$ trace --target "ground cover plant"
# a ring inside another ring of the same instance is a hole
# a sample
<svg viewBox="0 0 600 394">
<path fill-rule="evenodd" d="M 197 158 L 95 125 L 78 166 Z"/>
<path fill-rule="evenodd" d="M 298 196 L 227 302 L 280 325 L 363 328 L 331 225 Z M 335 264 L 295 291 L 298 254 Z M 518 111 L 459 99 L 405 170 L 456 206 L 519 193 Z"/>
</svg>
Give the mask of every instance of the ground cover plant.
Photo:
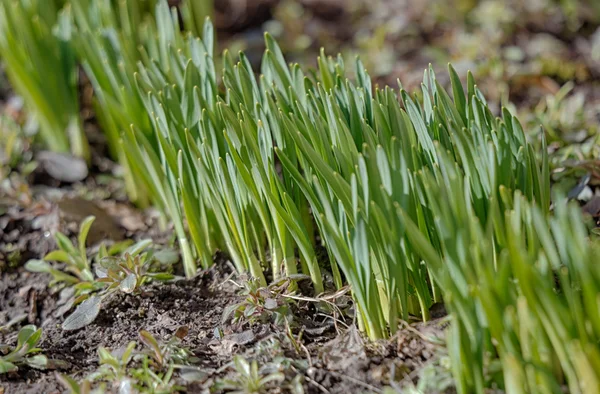
<svg viewBox="0 0 600 394">
<path fill-rule="evenodd" d="M 40 350 L 37 345 L 41 338 L 42 331 L 34 326 L 26 326 L 19 331 L 18 342 L 14 349 L 11 350 L 0 358 L 0 372 L 1 374 L 18 370 L 18 365 L 25 365 L 36 368 L 46 368 L 48 361 L 44 355 L 38 354 Z"/>
<path fill-rule="evenodd" d="M 59 249 L 48 253 L 43 260 L 29 260 L 24 267 L 31 272 L 48 273 L 53 278 L 49 285 L 73 287 L 73 304 L 77 306 L 73 313 L 66 318 L 62 326 L 66 330 L 75 330 L 90 324 L 97 316 L 104 300 L 117 290 L 126 293 L 139 293 L 142 286 L 152 280 L 166 281 L 174 279 L 174 275 L 168 272 L 171 266 L 177 262 L 179 257 L 176 252 L 165 249 L 156 252 L 150 248 L 152 240 L 143 240 L 131 245 L 131 242 L 124 242 L 113 245 L 109 250 L 103 244 L 94 258 L 95 264 L 94 268 L 87 256 L 86 245 L 87 237 L 95 218 L 91 215 L 82 221 L 79 231 L 77 247 L 61 232 L 55 234 L 56 242 Z M 65 266 L 53 265 L 48 262 L 56 262 Z"/>
<path fill-rule="evenodd" d="M 600 274 L 593 261 L 599 247 L 593 226 L 571 199 L 578 197 L 593 175 L 575 193 L 561 185 L 552 188 L 553 150 L 569 155 L 558 131 L 565 116 L 555 116 L 563 96 L 548 100 L 535 116 L 543 124 L 529 135 L 509 108 L 490 104 L 471 73 L 459 74 L 450 64 L 443 78 L 428 66 L 418 90 L 410 93 L 399 80 L 396 88 L 375 83 L 360 59 L 332 58 L 321 49 L 315 68 L 287 62 L 275 39 L 267 32 L 259 69 L 243 51 L 234 56 L 226 50 L 219 56 L 212 22 L 207 18 L 200 29 L 197 16 L 206 12 L 184 7 L 182 27 L 178 10 L 163 2 L 83 1 L 60 10 L 63 35 L 54 37 L 76 53 L 95 92 L 95 109 L 114 156 L 122 164 L 130 198 L 142 207 L 149 203 L 158 210 L 160 226 L 172 226 L 182 258 L 182 270 L 190 282 L 214 265 L 216 255 L 223 253 L 238 273 L 251 276 L 240 299 L 224 308 L 220 325 L 231 323 L 238 328 L 269 324 L 283 329 L 297 354 L 310 354 L 302 340 L 304 329 L 290 322 L 302 319 L 291 300 L 310 302 L 314 311 L 337 322 L 339 307 L 330 301 L 349 290 L 354 305 L 340 315 L 351 320 L 369 341 L 388 341 L 402 335 L 407 321 L 435 321 L 436 306 L 443 304 L 449 316 L 445 347 L 454 390 L 460 393 L 484 393 L 491 389 L 514 393 L 589 393 L 600 387 L 600 317 L 597 306 Z M 73 287 L 75 311 L 62 322 L 62 330 L 71 331 L 89 327 L 101 313 L 100 305 L 122 293 L 135 299 L 146 297 L 141 286 L 152 279 L 174 279 L 172 274 L 151 271 L 154 256 L 145 250 L 151 241 L 110 249 L 102 246 L 92 260 L 85 239 L 94 219 L 81 222 L 77 247 L 63 233 L 54 234 L 59 250 L 26 264 L 30 272 L 51 274 L 54 285 Z M 163 361 L 165 348 L 146 331 L 140 339 L 152 349 L 138 360 L 135 371 L 128 371 L 135 343 L 121 356 L 100 348 L 100 372 L 81 382 L 62 377 L 73 392 L 89 392 L 92 381 L 116 377 L 126 385 L 150 392 L 180 391 L 177 368 Z M 261 392 L 286 379 L 285 373 L 263 373 L 256 361 L 237 356 L 232 360 L 239 376 L 216 380 L 215 389 Z M 303 382 L 314 382 L 314 366 L 299 374 Z M 223 329 L 216 326 L 213 337 L 227 344 Z"/>
<path fill-rule="evenodd" d="M 85 377 L 83 381 L 79 382 L 67 376 L 60 376 L 61 383 L 73 393 L 80 393 L 89 392 L 93 383 L 99 384 L 97 389 L 100 393 L 108 390 L 117 389 L 121 392 L 127 393 L 140 392 L 167 393 L 176 392 L 183 389 L 172 380 L 174 369 L 183 367 L 194 359 L 190 351 L 180 345 L 180 341 L 186 334 L 184 330 L 174 336 L 165 343 L 161 343 L 144 329 L 139 332 L 139 342 L 144 345 L 144 350 L 136 351 L 136 341 L 130 342 L 122 352 L 118 354 L 102 347 L 98 349 L 99 368 Z"/>
</svg>

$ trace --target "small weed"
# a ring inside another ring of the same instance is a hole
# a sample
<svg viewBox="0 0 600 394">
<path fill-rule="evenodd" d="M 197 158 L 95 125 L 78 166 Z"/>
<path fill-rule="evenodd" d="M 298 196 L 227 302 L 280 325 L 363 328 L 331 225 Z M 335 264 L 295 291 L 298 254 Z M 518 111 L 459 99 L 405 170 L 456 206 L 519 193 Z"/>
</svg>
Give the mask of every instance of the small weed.
<svg viewBox="0 0 600 394">
<path fill-rule="evenodd" d="M 284 278 L 271 284 L 267 287 L 261 287 L 259 279 L 251 279 L 244 281 L 243 285 L 244 289 L 242 293 L 245 297 L 242 302 L 227 307 L 224 312 L 222 319 L 223 323 L 231 319 L 232 323 L 253 323 L 260 322 L 264 323 L 272 320 L 274 324 L 281 325 L 291 322 L 293 318 L 290 308 L 293 299 L 281 297 L 282 295 L 290 293 L 295 283 L 293 279 L 296 277 L 306 277 L 301 275 L 297 275 L 293 278 Z"/>
<path fill-rule="evenodd" d="M 180 327 L 177 331 L 174 336 L 164 343 L 158 341 L 148 332 L 144 330 L 140 331 L 140 340 L 146 347 L 142 353 L 149 356 L 152 364 L 153 365 L 160 369 L 172 364 L 177 365 L 184 365 L 198 361 L 190 350 L 181 346 L 181 341 L 187 334 L 187 327 Z"/>
<path fill-rule="evenodd" d="M 391 387 L 384 388 L 383 394 L 412 394 L 435 393 L 444 393 L 454 387 L 454 382 L 451 371 L 450 360 L 447 355 L 440 355 L 428 363 L 424 366 L 405 378 L 401 383 L 392 383 Z M 418 381 L 414 384 L 412 379 L 414 374 Z"/>
<path fill-rule="evenodd" d="M 56 376 L 58 381 L 73 394 L 104 394 L 106 391 L 106 385 L 102 384 L 92 390 L 92 384 L 89 380 L 85 379 L 81 382 L 77 382 L 76 380 L 69 376 L 58 374 Z"/>
<path fill-rule="evenodd" d="M 12 350 L 6 345 L 0 345 L 0 353 L 7 353 L 0 357 L 0 374 L 18 371 L 19 367 L 26 366 L 37 369 L 50 369 L 58 367 L 62 364 L 60 361 L 48 359 L 45 355 L 40 354 L 41 349 L 37 347 L 41 339 L 42 333 L 42 329 L 32 325 L 28 325 L 19 330 L 16 347 Z"/>
<path fill-rule="evenodd" d="M 59 232 L 55 236 L 58 249 L 47 254 L 43 260 L 29 260 L 25 266 L 29 271 L 49 273 L 53 278 L 49 286 L 73 286 L 76 298 L 74 302 L 78 306 L 62 325 L 65 330 L 75 330 L 91 323 L 99 313 L 102 300 L 115 291 L 121 291 L 125 293 L 139 293 L 141 287 L 150 280 L 168 281 L 174 279 L 175 275 L 165 272 L 156 272 L 177 263 L 178 255 L 168 250 L 162 250 L 155 252 L 150 246 L 152 240 L 143 240 L 131 246 L 131 240 L 116 244 L 108 250 L 103 244 L 95 258 L 96 263 L 94 271 L 87 255 L 86 244 L 88 234 L 95 218 L 91 216 L 81 222 L 77 248 L 67 236 Z"/>
<path fill-rule="evenodd" d="M 227 390 L 232 393 L 245 394 L 255 394 L 262 393 L 280 383 L 285 379 L 285 375 L 280 372 L 268 372 L 263 368 L 259 369 L 257 361 L 249 361 L 241 356 L 234 356 L 233 365 L 235 372 L 233 376 L 221 380 L 216 383 L 217 388 L 223 390 Z"/>
<path fill-rule="evenodd" d="M 226 365 L 219 371 L 227 373 L 217 378 L 211 388 L 211 392 L 257 393 L 272 392 L 273 387 L 280 390 L 276 392 L 304 393 L 303 384 L 308 377 L 307 372 L 312 365 L 311 359 L 307 349 L 303 346 L 301 337 L 293 338 L 290 335 L 279 330 L 275 330 L 273 334 L 261 340 L 241 354 L 237 354 L 230 363 Z"/>
<path fill-rule="evenodd" d="M 146 253 L 133 255 L 129 253 L 125 253 L 122 257 L 119 258 L 108 256 L 101 258 L 99 262 L 100 267 L 95 270 L 98 277 L 97 281 L 108 285 L 106 291 L 117 289 L 125 293 L 138 293 L 143 284 L 152 279 L 164 281 L 170 280 L 174 278 L 173 274 L 162 272 L 151 272 L 153 267 L 153 257 L 150 253 Z"/>
<path fill-rule="evenodd" d="M 197 360 L 189 350 L 181 345 L 181 340 L 187 333 L 187 328 L 180 328 L 172 338 L 165 342 L 160 342 L 145 330 L 140 331 L 140 341 L 145 347 L 140 351 L 135 351 L 139 344 L 133 340 L 121 351 L 117 350 L 112 352 L 103 347 L 98 348 L 99 368 L 80 382 L 75 381 L 72 377 L 60 376 L 61 383 L 74 394 L 88 394 L 116 390 L 120 393 L 134 393 L 138 392 L 151 393 L 174 393 L 184 389 L 175 383 L 174 375 L 175 371 Z M 91 391 L 92 385 L 97 385 L 95 391 Z"/>
<path fill-rule="evenodd" d="M 82 221 L 79 231 L 77 248 L 67 236 L 59 232 L 55 233 L 55 239 L 58 249 L 47 254 L 43 260 L 31 260 L 26 263 L 25 268 L 30 271 L 35 272 L 43 272 L 51 274 L 53 278 L 49 286 L 63 285 L 75 287 L 77 295 L 85 294 L 98 290 L 103 286 L 95 282 L 90 263 L 87 257 L 86 246 L 87 236 L 94 221 L 94 217 L 88 217 Z M 51 261 L 58 262 L 64 264 L 64 268 L 60 269 L 58 265 L 49 263 Z"/>
</svg>

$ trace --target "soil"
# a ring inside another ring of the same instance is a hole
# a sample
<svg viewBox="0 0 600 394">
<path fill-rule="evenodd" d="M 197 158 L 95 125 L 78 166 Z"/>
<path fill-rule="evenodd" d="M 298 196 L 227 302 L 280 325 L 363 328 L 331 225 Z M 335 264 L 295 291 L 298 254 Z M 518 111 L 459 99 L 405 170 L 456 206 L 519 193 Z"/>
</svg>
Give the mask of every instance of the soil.
<svg viewBox="0 0 600 394">
<path fill-rule="evenodd" d="M 324 319 L 311 302 L 299 303 L 294 307 L 299 320 L 291 335 L 297 335 L 303 330 L 302 352 L 296 353 L 290 344 L 284 327 L 269 323 L 239 324 L 223 324 L 222 318 L 226 307 L 241 301 L 235 275 L 230 270 L 228 264 L 217 264 L 211 269 L 203 272 L 191 279 L 183 279 L 167 284 L 154 283 L 146 287 L 141 295 L 114 294 L 103 306 L 99 315 L 93 323 L 80 330 L 64 331 L 60 326 L 66 311 L 60 292 L 47 289 L 48 275 L 25 272 L 21 267 L 14 272 L 3 274 L 0 284 L 0 324 L 4 325 L 15 318 L 19 321 L 0 334 L 0 342 L 14 343 L 18 328 L 26 324 L 35 324 L 45 329 L 40 347 L 48 358 L 67 362 L 68 366 L 57 372 L 80 378 L 97 368 L 97 348 L 102 346 L 113 350 L 123 348 L 132 340 L 136 340 L 141 329 L 146 330 L 162 341 L 168 339 L 181 327 L 186 327 L 188 332 L 183 341 L 199 360 L 197 364 L 206 375 L 206 379 L 187 385 L 188 392 L 206 392 L 218 378 L 226 375 L 233 356 L 238 354 L 267 363 L 282 355 L 302 366 L 294 371 L 303 376 L 302 383 L 306 393 L 378 392 L 394 373 L 398 381 L 409 375 L 437 354 L 439 349 L 427 336 L 442 336 L 443 327 L 439 320 L 400 331 L 392 340 L 369 343 L 351 326 L 337 332 L 328 316 Z M 64 390 L 55 377 L 56 371 L 44 371 L 22 368 L 16 374 L 0 375 L 0 388 L 5 393 L 58 393 Z M 283 351 L 272 352 L 274 344 Z M 281 392 L 279 388 L 273 388 L 272 392 Z"/>
</svg>

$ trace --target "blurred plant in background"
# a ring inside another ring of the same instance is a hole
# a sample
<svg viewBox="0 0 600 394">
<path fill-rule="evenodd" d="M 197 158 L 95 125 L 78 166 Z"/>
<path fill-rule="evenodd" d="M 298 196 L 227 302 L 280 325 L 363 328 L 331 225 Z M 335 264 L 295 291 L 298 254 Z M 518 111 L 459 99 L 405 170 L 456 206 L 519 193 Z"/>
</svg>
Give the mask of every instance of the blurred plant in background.
<svg viewBox="0 0 600 394">
<path fill-rule="evenodd" d="M 88 143 L 83 130 L 79 115 L 78 86 L 78 72 L 76 56 L 69 42 L 71 38 L 72 27 L 69 21 L 71 11 L 68 7 L 58 12 L 63 2 L 51 0 L 20 0 L 16 1 L 3 1 L 0 5 L 0 53 L 12 85 L 20 95 L 24 97 L 25 104 L 40 126 L 40 138 L 47 147 L 57 152 L 72 153 L 89 161 L 90 157 Z M 46 74 L 46 70 L 55 70 L 50 79 Z"/>
<path fill-rule="evenodd" d="M 438 65 L 452 62 L 460 75 L 470 69 L 477 77 L 481 88 L 485 90 L 492 108 L 498 113 L 500 105 L 508 105 L 511 101 L 530 108 L 548 93 L 556 93 L 561 85 L 569 81 L 588 82 L 600 69 L 597 64 L 591 64 L 591 36 L 600 22 L 600 13 L 597 2 L 585 0 L 544 0 L 528 1 L 512 0 L 396 1 L 380 0 L 372 1 L 356 0 L 344 2 L 332 0 L 282 0 L 273 12 L 274 18 L 263 26 L 280 41 L 283 50 L 294 61 L 309 62 L 322 45 L 332 52 L 340 51 L 349 58 L 358 54 L 378 82 L 393 84 L 399 76 L 409 91 L 419 86 L 421 70 L 431 63 Z M 526 92 L 531 102 L 521 103 Z"/>
</svg>

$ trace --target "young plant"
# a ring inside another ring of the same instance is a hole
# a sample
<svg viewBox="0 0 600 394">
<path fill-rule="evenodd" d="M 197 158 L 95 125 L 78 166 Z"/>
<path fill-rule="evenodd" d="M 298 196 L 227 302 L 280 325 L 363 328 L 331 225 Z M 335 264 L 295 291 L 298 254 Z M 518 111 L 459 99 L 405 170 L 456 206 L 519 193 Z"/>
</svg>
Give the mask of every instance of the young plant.
<svg viewBox="0 0 600 394">
<path fill-rule="evenodd" d="M 72 377 L 60 374 L 56 374 L 57 380 L 72 394 L 102 394 L 106 393 L 106 384 L 98 384 L 96 388 L 92 389 L 92 383 L 87 379 L 85 379 L 80 382 L 78 382 L 74 379 Z"/>
<path fill-rule="evenodd" d="M 244 289 L 241 294 L 246 297 L 242 302 L 228 306 L 223 313 L 222 322 L 224 323 L 230 319 L 234 324 L 247 322 L 252 323 L 259 321 L 265 323 L 271 319 L 275 324 L 280 325 L 291 322 L 293 318 L 290 308 L 291 299 L 280 296 L 286 294 L 290 291 L 290 287 L 295 287 L 293 279 L 287 278 L 271 284 L 267 287 L 261 287 L 259 282 L 255 279 L 250 279 L 243 282 Z"/>
<path fill-rule="evenodd" d="M 117 290 L 127 293 L 138 293 L 143 285 L 151 280 L 166 281 L 174 279 L 174 275 L 163 271 L 178 261 L 178 255 L 166 250 L 156 252 L 149 248 L 152 240 L 143 240 L 133 245 L 128 241 L 115 244 L 109 250 L 102 244 L 98 253 L 95 257 L 96 266 L 93 274 L 90 260 L 87 255 L 86 244 L 88 234 L 95 218 L 91 216 L 83 220 L 80 226 L 77 248 L 63 233 L 56 233 L 55 239 L 59 249 L 46 255 L 43 260 L 31 260 L 26 263 L 25 268 L 33 272 L 40 272 L 49 273 L 53 278 L 49 286 L 57 285 L 70 286 L 74 287 L 76 299 L 74 303 L 79 304 L 73 313 L 63 322 L 63 328 L 67 330 L 74 330 L 89 324 L 94 320 L 100 311 L 102 300 Z M 64 268 L 57 264 L 50 264 L 50 260 L 64 264 Z"/>
<path fill-rule="evenodd" d="M 0 356 L 0 374 L 17 371 L 22 366 L 26 366 L 37 369 L 47 369 L 55 366 L 55 363 L 48 359 L 45 355 L 39 354 L 42 350 L 37 347 L 42 335 L 42 329 L 32 325 L 28 325 L 20 329 L 18 336 L 17 343 L 14 349 L 10 350 L 8 346 L 4 345 L 0 345 L 0 352 L 3 353 L 8 349 L 8 353 Z"/>
<path fill-rule="evenodd" d="M 233 365 L 234 371 L 230 376 L 217 382 L 216 387 L 222 390 L 226 390 L 231 393 L 240 394 L 260 394 L 268 391 L 269 389 L 282 382 L 285 378 L 284 373 L 274 372 L 266 374 L 258 367 L 258 361 L 248 361 L 241 356 L 235 355 L 233 361 Z"/>
<path fill-rule="evenodd" d="M 93 282 L 94 288 L 99 290 L 82 294 L 75 299 L 75 303 L 79 304 L 72 314 L 65 319 L 62 326 L 64 330 L 75 330 L 83 327 L 93 322 L 99 313 L 104 299 L 105 299 L 118 290 L 124 293 L 139 293 L 143 285 L 151 280 L 166 281 L 174 279 L 175 275 L 165 272 L 155 272 L 155 270 L 170 266 L 177 262 L 179 256 L 173 256 L 169 253 L 155 254 L 149 248 L 152 240 L 143 240 L 127 248 L 120 257 L 109 256 L 107 249 L 102 246 L 97 257 L 96 277 Z"/>
<path fill-rule="evenodd" d="M 99 261 L 99 267 L 95 270 L 98 277 L 96 281 L 107 285 L 105 291 L 108 292 L 117 289 L 125 293 L 139 293 L 141 287 L 147 282 L 151 280 L 167 281 L 173 279 L 174 275 L 163 272 L 151 272 L 154 268 L 152 265 L 154 258 L 151 253 L 133 254 L 126 252 L 123 256 L 119 258 L 108 256 L 101 257 Z"/>
<path fill-rule="evenodd" d="M 180 366 L 189 364 L 198 361 L 198 360 L 189 349 L 183 347 L 181 343 L 183 339 L 187 334 L 187 327 L 180 327 L 172 337 L 167 342 L 160 342 L 146 330 L 141 330 L 139 334 L 140 340 L 147 348 L 141 353 L 150 357 L 152 366 L 156 369 L 164 369 L 170 366 Z"/>
<path fill-rule="evenodd" d="M 187 334 L 187 327 L 181 327 L 176 331 L 175 335 L 165 342 L 160 342 L 148 332 L 144 330 L 139 332 L 140 341 L 145 345 L 145 349 L 135 357 L 136 361 L 140 364 L 140 367 L 132 370 L 131 374 L 137 379 L 139 388 L 143 391 L 168 393 L 181 391 L 182 387 L 176 385 L 173 378 L 176 371 L 181 370 L 190 364 L 199 361 L 188 348 L 182 346 L 181 341 Z"/>
<path fill-rule="evenodd" d="M 138 87 L 145 100 L 146 110 L 154 119 L 155 138 L 149 140 L 140 133 L 129 133 L 128 145 L 141 147 L 131 154 L 131 164 L 152 190 L 162 198 L 163 204 L 172 213 L 181 245 L 189 248 L 187 236 L 178 222 L 185 214 L 192 244 L 203 265 L 209 264 L 216 248 L 227 250 L 239 271 L 248 271 L 266 285 L 264 272 L 267 258 L 265 248 L 271 252 L 271 271 L 275 279 L 297 274 L 299 264 L 303 273 L 311 275 L 316 293 L 323 292 L 322 278 L 314 249 L 314 229 L 307 202 L 300 189 L 287 172 L 280 178 L 274 155 L 274 142 L 285 144 L 280 127 L 271 126 L 278 119 L 270 119 L 278 111 L 275 102 L 267 98 L 268 87 L 259 88 L 247 59 L 242 53 L 239 64 L 234 65 L 228 53 L 224 54 L 224 82 L 228 93 L 223 100 L 218 93 L 213 56 L 212 25 L 206 22 L 204 40 L 188 40 L 180 52 L 184 58 L 173 57 L 166 69 L 170 70 L 169 85 L 153 66 L 140 69 Z M 342 285 L 337 266 L 332 268 L 337 285 Z M 266 44 L 281 56 L 274 42 L 270 39 Z"/>
<path fill-rule="evenodd" d="M 99 368 L 87 376 L 85 380 L 92 382 L 105 382 L 110 384 L 113 388 L 126 393 L 133 392 L 134 388 L 134 379 L 129 375 L 128 366 L 133 360 L 136 343 L 133 341 L 128 344 L 120 355 L 115 352 L 112 353 L 104 347 L 99 347 L 97 351 L 99 359 Z"/>
<path fill-rule="evenodd" d="M 98 390 L 103 390 L 108 387 L 123 393 L 133 393 L 137 392 L 152 393 L 171 393 L 180 392 L 184 388 L 174 383 L 174 374 L 176 370 L 196 360 L 188 349 L 181 346 L 181 340 L 187 333 L 187 329 L 180 329 L 169 341 L 162 343 L 155 339 L 151 334 L 144 330 L 140 331 L 140 342 L 146 346 L 141 352 L 135 350 L 138 343 L 131 341 L 119 355 L 116 351 L 111 352 L 101 346 L 98 350 L 99 360 L 99 368 L 87 376 L 80 384 L 72 378 L 63 375 L 60 380 L 71 392 L 84 394 L 95 393 L 90 391 L 92 385 L 98 385 Z"/>
<path fill-rule="evenodd" d="M 68 6 L 58 12 L 62 2 L 53 0 L 20 0 L 16 1 L 3 1 L 0 5 L 0 52 L 10 80 L 16 91 L 24 98 L 27 108 L 39 123 L 41 140 L 51 150 L 64 153 L 70 153 L 88 160 L 90 156 L 88 144 L 80 120 L 77 88 L 78 84 L 78 70 L 74 52 L 69 42 L 71 38 L 70 10 Z M 43 70 L 52 70 L 52 76 L 48 77 Z"/>
<path fill-rule="evenodd" d="M 144 110 L 142 101 L 136 90 L 134 74 L 137 70 L 137 63 L 145 59 L 156 58 L 159 52 L 164 52 L 169 38 L 176 39 L 180 35 L 173 30 L 163 32 L 160 49 L 155 45 L 158 41 L 157 24 L 152 16 L 156 1 L 124 1 L 102 0 L 96 1 L 82 0 L 73 2 L 73 22 L 75 30 L 71 42 L 92 84 L 95 94 L 95 110 L 103 130 L 106 135 L 111 154 L 123 166 L 127 191 L 131 200 L 142 206 L 146 206 L 149 200 L 155 202 L 152 195 L 148 196 L 148 191 L 133 175 L 126 159 L 126 154 L 121 139 L 122 133 L 127 130 L 134 124 L 138 131 L 147 135 L 152 133 L 150 119 Z M 168 7 L 161 2 L 158 14 L 170 17 Z"/>
<path fill-rule="evenodd" d="M 80 225 L 77 246 L 74 245 L 67 236 L 58 231 L 54 236 L 58 249 L 47 254 L 42 261 L 34 259 L 27 262 L 25 268 L 32 272 L 40 272 L 49 273 L 53 278 L 49 286 L 61 285 L 72 286 L 76 289 L 76 295 L 86 294 L 100 289 L 101 285 L 95 282 L 90 262 L 87 256 L 86 244 L 88 234 L 95 219 L 92 215 L 82 221 Z M 58 262 L 59 264 L 52 264 L 51 262 Z M 60 267 L 60 264 L 64 264 L 64 268 Z"/>
</svg>

